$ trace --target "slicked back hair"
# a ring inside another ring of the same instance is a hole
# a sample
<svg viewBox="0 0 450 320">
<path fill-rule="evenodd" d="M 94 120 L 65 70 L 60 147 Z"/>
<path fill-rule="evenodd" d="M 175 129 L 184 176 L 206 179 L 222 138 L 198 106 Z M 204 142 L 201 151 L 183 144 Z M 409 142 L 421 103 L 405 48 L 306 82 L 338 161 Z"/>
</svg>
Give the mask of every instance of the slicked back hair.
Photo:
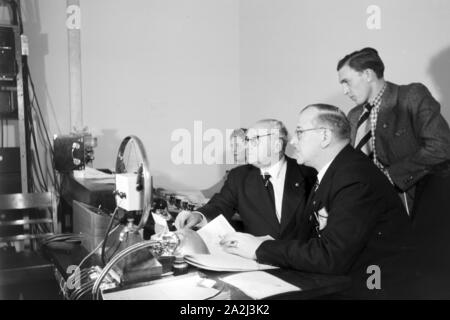
<svg viewBox="0 0 450 320">
<path fill-rule="evenodd" d="M 372 69 L 378 78 L 383 78 L 385 66 L 378 53 L 375 49 L 369 47 L 356 51 L 355 51 L 347 55 L 339 61 L 337 67 L 338 72 L 343 66 L 347 65 L 351 68 L 359 72 L 361 72 L 367 69 Z"/>
</svg>

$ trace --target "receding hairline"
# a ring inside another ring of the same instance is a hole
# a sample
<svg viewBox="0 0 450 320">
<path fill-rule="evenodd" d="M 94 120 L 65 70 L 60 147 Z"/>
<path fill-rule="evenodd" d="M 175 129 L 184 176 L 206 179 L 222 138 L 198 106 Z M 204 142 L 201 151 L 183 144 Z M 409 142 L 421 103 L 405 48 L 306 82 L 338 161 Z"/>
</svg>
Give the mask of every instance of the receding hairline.
<svg viewBox="0 0 450 320">
<path fill-rule="evenodd" d="M 321 125 L 325 125 L 334 132 L 336 137 L 347 140 L 350 139 L 350 134 L 351 128 L 348 119 L 345 114 L 340 108 L 333 105 L 325 104 L 317 103 L 319 104 L 312 104 L 307 106 L 300 111 L 299 115 L 303 112 L 307 110 L 312 109 L 316 111 L 316 112 L 310 120 L 314 126 Z M 331 128 L 329 126 L 330 124 Z"/>
<path fill-rule="evenodd" d="M 303 113 L 305 111 L 311 109 L 315 110 L 316 112 L 311 120 L 315 125 L 319 122 L 323 122 L 323 121 L 320 117 L 320 116 L 325 115 L 337 115 L 341 116 L 346 117 L 342 110 L 335 106 L 327 104 L 320 103 L 318 104 L 312 104 L 308 105 L 302 109 L 299 113 L 299 115 Z M 329 108 L 326 110 L 320 108 L 322 108 Z"/>
<path fill-rule="evenodd" d="M 259 120 L 249 127 L 248 130 L 253 129 L 253 130 L 258 129 L 281 129 L 284 125 L 282 121 L 275 119 L 261 119 L 263 120 Z"/>
<path fill-rule="evenodd" d="M 308 105 L 301 110 L 300 109 L 299 115 L 305 111 L 309 109 L 313 109 L 317 111 L 317 116 L 323 114 L 334 114 L 345 115 L 341 109 L 335 106 L 327 104 L 312 104 Z M 330 109 L 322 109 L 320 108 L 324 108 L 325 107 Z"/>
</svg>

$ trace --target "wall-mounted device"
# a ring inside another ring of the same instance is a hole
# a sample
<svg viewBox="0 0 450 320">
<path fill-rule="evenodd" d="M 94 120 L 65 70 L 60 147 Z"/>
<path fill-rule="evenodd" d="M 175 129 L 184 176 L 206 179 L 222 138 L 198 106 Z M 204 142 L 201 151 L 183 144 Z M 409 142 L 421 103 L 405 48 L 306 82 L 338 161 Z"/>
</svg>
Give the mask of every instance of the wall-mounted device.
<svg viewBox="0 0 450 320">
<path fill-rule="evenodd" d="M 85 133 L 62 135 L 54 135 L 54 152 L 55 166 L 56 170 L 62 173 L 77 170 L 83 170 L 87 164 L 94 160 L 93 149 L 97 144 L 97 140 L 91 134 Z"/>
</svg>

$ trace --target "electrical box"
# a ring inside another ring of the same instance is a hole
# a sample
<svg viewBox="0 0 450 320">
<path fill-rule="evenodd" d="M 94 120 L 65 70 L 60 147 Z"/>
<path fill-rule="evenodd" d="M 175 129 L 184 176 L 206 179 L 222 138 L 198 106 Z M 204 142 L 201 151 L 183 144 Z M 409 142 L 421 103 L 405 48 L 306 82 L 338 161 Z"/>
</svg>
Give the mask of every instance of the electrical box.
<svg viewBox="0 0 450 320">
<path fill-rule="evenodd" d="M 73 232 L 77 234 L 83 234 L 83 245 L 88 251 L 92 251 L 104 239 L 111 217 L 94 207 L 75 200 L 73 202 Z M 119 238 L 120 229 L 119 227 L 108 239 L 115 239 Z M 107 249 L 111 246 L 114 241 L 110 240 L 107 244 Z"/>
<path fill-rule="evenodd" d="M 84 170 L 85 165 L 93 160 L 93 149 L 96 145 L 96 138 L 92 137 L 92 135 L 85 133 L 80 134 L 58 135 L 54 136 L 55 167 L 58 172 L 65 173 L 75 170 Z"/>
<path fill-rule="evenodd" d="M 130 211 L 135 211 L 142 210 L 143 206 L 143 190 L 138 190 L 138 174 L 132 173 L 122 173 L 120 174 L 116 174 L 116 200 L 117 206 L 125 210 Z"/>
<path fill-rule="evenodd" d="M 20 149 L 17 147 L 12 147 L 8 148 L 0 148 L 0 194 L 21 193 L 21 186 L 20 163 Z"/>
</svg>

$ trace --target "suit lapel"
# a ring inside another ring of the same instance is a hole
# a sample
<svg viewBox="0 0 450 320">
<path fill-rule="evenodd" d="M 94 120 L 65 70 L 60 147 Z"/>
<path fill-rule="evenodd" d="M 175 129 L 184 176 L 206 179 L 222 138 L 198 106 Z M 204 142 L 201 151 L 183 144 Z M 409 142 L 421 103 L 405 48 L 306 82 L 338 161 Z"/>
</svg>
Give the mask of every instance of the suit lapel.
<svg viewBox="0 0 450 320">
<path fill-rule="evenodd" d="M 345 161 L 349 152 L 354 152 L 352 146 L 349 144 L 343 148 L 336 156 L 328 168 L 323 177 L 315 194 L 314 199 L 310 204 L 309 213 L 314 213 L 311 211 L 317 211 L 321 209 L 325 206 L 327 206 L 327 198 L 332 182 L 336 169 L 340 166 L 341 162 Z"/>
<path fill-rule="evenodd" d="M 363 110 L 363 105 L 357 105 L 355 111 L 356 116 L 355 117 L 354 124 L 356 124 L 351 127 L 351 137 L 352 145 L 356 144 L 355 143 L 357 131 L 357 126 L 356 128 L 359 118 L 361 117 Z M 348 120 L 353 120 L 351 119 L 350 119 Z"/>
<path fill-rule="evenodd" d="M 286 156 L 287 163 L 286 174 L 283 195 L 282 203 L 281 224 L 281 232 L 294 220 L 296 215 L 298 206 L 304 204 L 305 188 L 305 181 L 303 176 L 299 168 L 296 164 L 296 161 L 287 157 Z"/>
<path fill-rule="evenodd" d="M 398 87 L 394 84 L 387 82 L 387 86 L 384 93 L 380 106 L 375 133 L 376 141 L 375 139 L 377 154 L 377 158 L 385 158 L 384 149 L 380 147 L 379 143 L 383 140 L 380 137 L 384 131 L 389 130 L 389 128 L 393 126 L 393 124 L 396 120 L 397 111 L 395 107 L 397 102 L 398 94 Z"/>
<path fill-rule="evenodd" d="M 265 188 L 261 175 L 259 168 L 253 167 L 253 169 L 249 175 L 246 182 L 246 189 L 248 193 L 248 197 L 251 199 L 258 199 L 258 210 L 262 219 L 266 220 L 278 233 L 280 229 L 278 220 L 276 216 L 275 209 L 272 204 L 271 200 L 269 198 L 266 187 Z"/>
<path fill-rule="evenodd" d="M 379 128 L 379 125 L 384 125 L 382 124 L 387 123 L 392 116 L 391 112 L 396 110 L 391 110 L 395 107 L 397 99 L 398 93 L 398 87 L 395 85 L 389 82 L 387 82 L 387 86 L 383 95 L 378 116 L 377 124 L 377 128 Z"/>
</svg>

